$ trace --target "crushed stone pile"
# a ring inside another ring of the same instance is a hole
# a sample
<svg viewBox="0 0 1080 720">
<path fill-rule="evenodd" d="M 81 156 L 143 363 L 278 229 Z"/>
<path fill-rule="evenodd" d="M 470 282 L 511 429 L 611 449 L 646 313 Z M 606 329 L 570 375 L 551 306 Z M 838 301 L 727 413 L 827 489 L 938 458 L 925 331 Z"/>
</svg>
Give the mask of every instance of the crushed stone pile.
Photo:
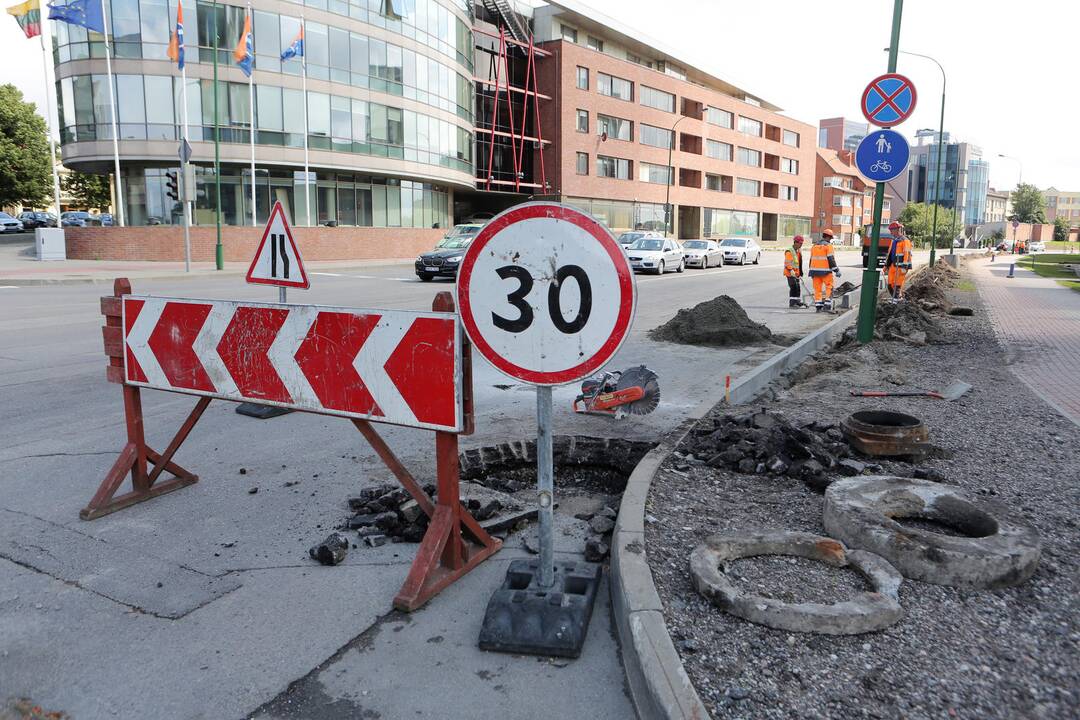
<svg viewBox="0 0 1080 720">
<path fill-rule="evenodd" d="M 682 448 L 684 463 L 702 462 L 712 467 L 723 468 L 739 473 L 789 477 L 801 480 L 813 489 L 822 491 L 839 476 L 855 476 L 867 471 L 880 471 L 880 466 L 859 461 L 853 457 L 854 451 L 846 441 L 840 428 L 831 422 L 815 421 L 800 427 L 795 426 L 780 413 L 762 411 L 742 414 L 727 414 L 700 421 L 684 442 Z"/>
<path fill-rule="evenodd" d="M 702 346 L 731 347 L 769 343 L 773 340 L 773 332 L 763 324 L 752 321 L 737 301 L 725 294 L 704 302 L 689 309 L 682 309 L 668 322 L 650 331 L 650 337 L 655 340 Z"/>
</svg>

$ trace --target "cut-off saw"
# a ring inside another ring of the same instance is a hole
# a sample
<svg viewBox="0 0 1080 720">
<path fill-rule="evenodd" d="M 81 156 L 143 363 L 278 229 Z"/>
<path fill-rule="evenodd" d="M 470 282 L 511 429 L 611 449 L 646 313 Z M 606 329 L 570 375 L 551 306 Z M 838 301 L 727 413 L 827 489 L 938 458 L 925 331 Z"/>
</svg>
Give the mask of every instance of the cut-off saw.
<svg viewBox="0 0 1080 720">
<path fill-rule="evenodd" d="M 587 379 L 582 383 L 581 392 L 573 402 L 574 412 L 619 417 L 629 414 L 646 415 L 656 409 L 660 399 L 660 392 L 657 375 L 641 364 L 626 370 L 605 372 Z"/>
</svg>

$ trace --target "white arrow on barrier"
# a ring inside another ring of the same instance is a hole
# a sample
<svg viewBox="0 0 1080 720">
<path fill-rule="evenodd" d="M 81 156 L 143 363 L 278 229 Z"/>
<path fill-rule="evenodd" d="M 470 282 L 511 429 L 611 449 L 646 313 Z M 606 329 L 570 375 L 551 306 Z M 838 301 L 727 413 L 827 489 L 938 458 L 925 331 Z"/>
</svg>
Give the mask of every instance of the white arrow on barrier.
<svg viewBox="0 0 1080 720">
<path fill-rule="evenodd" d="M 128 347 L 141 367 L 147 379 L 148 384 L 167 388 L 171 386 L 149 344 L 149 337 L 153 332 L 164 309 L 166 303 L 165 299 L 148 298 L 143 301 L 143 305 L 126 339 Z"/>
<path fill-rule="evenodd" d="M 219 355 L 217 348 L 235 313 L 237 306 L 230 304 L 214 303 L 192 346 L 217 392 L 221 394 L 239 396 L 240 393 L 230 373 Z"/>
<path fill-rule="evenodd" d="M 414 318 L 404 314 L 386 313 L 380 319 L 362 346 L 353 362 L 354 367 L 384 416 L 392 421 L 410 424 L 418 422 L 415 414 L 385 370 L 385 365 L 413 324 Z"/>
<path fill-rule="evenodd" d="M 294 306 L 289 308 L 289 314 L 279 330 L 277 336 L 267 352 L 267 356 L 290 395 L 294 404 L 311 408 L 321 408 L 322 404 L 294 358 L 321 309 L 313 306 Z"/>
</svg>

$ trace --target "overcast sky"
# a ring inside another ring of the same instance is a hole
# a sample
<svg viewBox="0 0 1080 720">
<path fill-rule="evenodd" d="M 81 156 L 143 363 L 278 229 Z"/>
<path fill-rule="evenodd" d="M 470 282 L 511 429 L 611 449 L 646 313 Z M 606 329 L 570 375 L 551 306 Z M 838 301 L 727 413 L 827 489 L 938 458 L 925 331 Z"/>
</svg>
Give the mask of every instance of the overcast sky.
<svg viewBox="0 0 1080 720">
<path fill-rule="evenodd" d="M 991 184 L 999 188 L 1012 188 L 1017 181 L 1018 163 L 997 156 L 1000 152 L 1022 160 L 1024 181 L 1080 192 L 1080 0 L 1026 0 L 1022 4 L 1000 0 L 906 0 L 899 47 L 935 57 L 949 74 L 945 124 L 952 137 L 979 145 L 991 166 Z M 787 115 L 816 126 L 818 119 L 840 115 L 860 120 L 859 99 L 867 82 L 886 69 L 893 0 L 585 0 L 591 6 L 633 28 L 645 29 L 640 37 L 677 49 L 696 65 L 784 108 Z M 13 17 L 0 17 L 0 82 L 12 82 L 43 109 L 45 97 L 40 47 L 37 39 L 25 40 Z M 899 130 L 912 139 L 917 128 L 937 128 L 942 76 L 932 61 L 900 55 L 897 71 L 911 77 L 919 92 L 917 111 Z"/>
</svg>

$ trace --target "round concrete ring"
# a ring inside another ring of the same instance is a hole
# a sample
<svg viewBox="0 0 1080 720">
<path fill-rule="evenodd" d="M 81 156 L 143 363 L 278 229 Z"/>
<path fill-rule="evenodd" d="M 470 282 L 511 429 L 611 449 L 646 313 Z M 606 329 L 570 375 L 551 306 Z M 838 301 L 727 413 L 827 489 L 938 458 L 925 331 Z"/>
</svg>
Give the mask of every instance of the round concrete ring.
<svg viewBox="0 0 1080 720">
<path fill-rule="evenodd" d="M 1009 587 L 1024 582 L 1034 573 L 1040 556 L 1040 542 L 1037 530 L 1012 516 L 1003 506 L 970 497 L 958 488 L 924 480 L 881 476 L 861 476 L 835 482 L 826 490 L 823 515 L 826 531 L 851 547 L 863 549 L 885 558 L 906 577 L 936 584 L 976 589 Z M 936 521 L 954 527 L 970 536 L 958 537 L 902 526 L 893 518 L 917 518 Z"/>
<path fill-rule="evenodd" d="M 781 630 L 839 635 L 858 634 L 882 629 L 896 623 L 904 614 L 898 600 L 898 590 L 903 577 L 883 559 L 868 552 L 850 551 L 834 539 L 801 532 L 776 531 L 712 536 L 691 552 L 690 569 L 695 588 L 720 608 L 740 618 Z M 737 589 L 718 568 L 725 562 L 757 555 L 791 555 L 819 561 L 835 567 L 852 567 L 870 582 L 873 592 L 863 592 L 848 600 L 833 604 L 805 603 L 786 603 L 772 598 L 744 593 Z"/>
</svg>

